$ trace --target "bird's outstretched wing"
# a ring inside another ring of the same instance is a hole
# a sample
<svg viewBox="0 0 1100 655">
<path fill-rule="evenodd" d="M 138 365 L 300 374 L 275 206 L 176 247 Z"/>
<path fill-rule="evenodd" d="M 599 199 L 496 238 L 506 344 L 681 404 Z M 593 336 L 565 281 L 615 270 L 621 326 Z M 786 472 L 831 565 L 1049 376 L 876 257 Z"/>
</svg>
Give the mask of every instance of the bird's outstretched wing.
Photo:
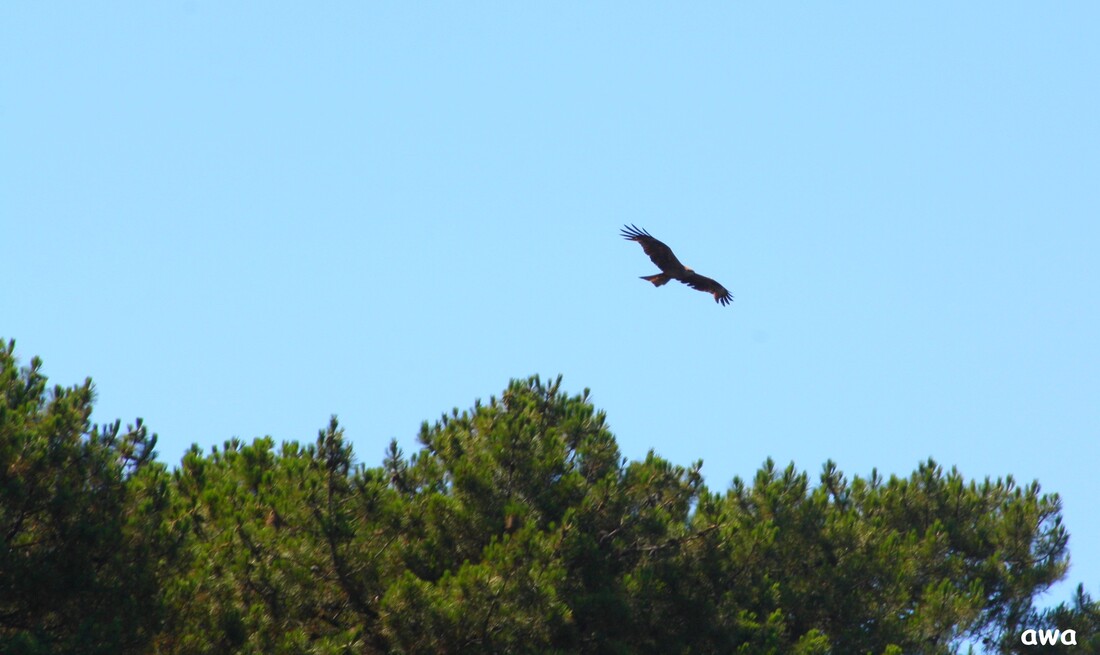
<svg viewBox="0 0 1100 655">
<path fill-rule="evenodd" d="M 653 237 L 643 229 L 630 225 L 623 228 L 620 234 L 626 239 L 637 242 L 641 245 L 644 251 L 656 265 L 660 268 L 662 272 L 677 276 L 684 275 L 685 267 L 677 258 L 669 247 L 662 242 Z"/>
<path fill-rule="evenodd" d="M 692 272 L 680 280 L 685 284 L 694 289 L 709 293 L 713 295 L 716 302 L 724 306 L 729 304 L 733 299 L 729 291 L 716 281 L 710 278 L 701 275 L 697 273 Z"/>
</svg>

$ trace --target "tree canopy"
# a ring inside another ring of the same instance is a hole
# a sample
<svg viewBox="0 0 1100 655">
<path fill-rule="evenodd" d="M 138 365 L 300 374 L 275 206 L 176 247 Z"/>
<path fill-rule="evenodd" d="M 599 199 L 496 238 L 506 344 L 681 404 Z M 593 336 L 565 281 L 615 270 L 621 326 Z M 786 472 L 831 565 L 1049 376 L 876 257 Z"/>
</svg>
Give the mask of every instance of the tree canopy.
<svg viewBox="0 0 1100 655">
<path fill-rule="evenodd" d="M 700 463 L 678 466 L 651 452 L 640 462 L 625 459 L 586 390 L 577 396 L 537 377 L 512 381 L 501 395 L 421 426 L 416 452 L 407 454 L 392 440 L 379 466 L 360 464 L 335 417 L 310 443 L 230 440 L 207 451 L 194 445 L 172 470 L 154 458 L 155 441 L 140 420 L 126 429 L 90 425 L 93 385 L 48 388 L 38 359 L 19 369 L 11 341 L 0 352 L 0 653 L 317 653 L 572 653 L 933 654 L 961 652 L 967 643 L 981 643 L 992 652 L 1058 652 L 1063 646 L 1024 647 L 1019 638 L 1025 628 L 1076 630 L 1077 652 L 1100 652 L 1100 605 L 1081 589 L 1071 603 L 1041 611 L 1033 601 L 1067 571 L 1068 554 L 1059 498 L 1010 478 L 969 480 L 929 459 L 908 476 L 847 477 L 828 461 L 817 476 L 767 461 L 751 480 L 734 479 L 723 493 L 705 486 Z"/>
</svg>

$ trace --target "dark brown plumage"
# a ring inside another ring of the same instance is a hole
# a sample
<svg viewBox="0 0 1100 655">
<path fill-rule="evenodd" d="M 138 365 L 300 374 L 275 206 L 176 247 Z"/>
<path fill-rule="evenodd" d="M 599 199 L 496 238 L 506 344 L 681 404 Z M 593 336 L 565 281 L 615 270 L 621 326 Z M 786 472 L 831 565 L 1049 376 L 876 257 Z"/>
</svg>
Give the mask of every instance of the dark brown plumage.
<svg viewBox="0 0 1100 655">
<path fill-rule="evenodd" d="M 633 225 L 625 226 L 621 233 L 624 238 L 639 243 L 644 251 L 661 270 L 660 274 L 640 277 L 659 287 L 673 279 L 677 280 L 694 289 L 712 294 L 718 304 L 728 305 L 733 299 L 729 292 L 720 284 L 714 280 L 696 273 L 690 268 L 683 265 L 668 246 L 651 236 L 648 232 Z"/>
</svg>

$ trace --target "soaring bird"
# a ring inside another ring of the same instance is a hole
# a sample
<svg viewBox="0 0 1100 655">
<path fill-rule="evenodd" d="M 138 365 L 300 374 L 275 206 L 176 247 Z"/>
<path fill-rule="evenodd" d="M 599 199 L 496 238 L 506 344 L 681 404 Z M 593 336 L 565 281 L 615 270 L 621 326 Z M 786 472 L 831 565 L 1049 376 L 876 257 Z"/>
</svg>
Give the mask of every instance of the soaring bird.
<svg viewBox="0 0 1100 655">
<path fill-rule="evenodd" d="M 624 226 L 621 233 L 624 238 L 639 243 L 644 251 L 661 270 L 660 274 L 641 276 L 641 279 L 651 282 L 656 287 L 662 286 L 672 279 L 677 280 L 694 289 L 712 294 L 718 304 L 727 305 L 734 299 L 723 286 L 713 279 L 700 275 L 682 264 L 667 245 L 655 238 L 646 231 L 633 225 Z"/>
</svg>

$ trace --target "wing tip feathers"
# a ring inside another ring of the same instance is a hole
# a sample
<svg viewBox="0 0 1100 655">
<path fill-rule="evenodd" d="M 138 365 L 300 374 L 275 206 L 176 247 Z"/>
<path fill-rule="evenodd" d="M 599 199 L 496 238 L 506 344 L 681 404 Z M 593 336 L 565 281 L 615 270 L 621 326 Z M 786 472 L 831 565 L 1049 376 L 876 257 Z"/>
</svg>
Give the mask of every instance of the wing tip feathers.
<svg viewBox="0 0 1100 655">
<path fill-rule="evenodd" d="M 636 241 L 642 238 L 654 238 L 645 229 L 639 228 L 633 224 L 627 225 L 625 223 L 621 231 L 621 235 L 628 240 L 634 240 Z"/>
</svg>

